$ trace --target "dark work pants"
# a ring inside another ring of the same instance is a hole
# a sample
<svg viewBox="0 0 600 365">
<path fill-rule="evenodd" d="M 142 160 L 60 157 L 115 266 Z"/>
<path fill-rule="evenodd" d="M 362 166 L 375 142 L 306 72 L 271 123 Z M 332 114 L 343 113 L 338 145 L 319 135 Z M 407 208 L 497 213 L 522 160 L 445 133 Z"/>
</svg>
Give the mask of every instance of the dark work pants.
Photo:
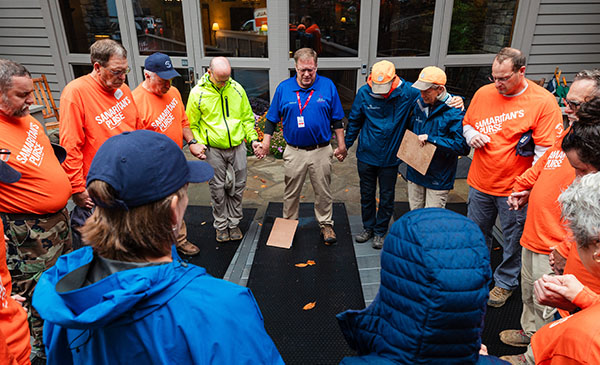
<svg viewBox="0 0 600 365">
<path fill-rule="evenodd" d="M 361 212 L 363 225 L 364 229 L 373 231 L 375 235 L 384 236 L 388 229 L 389 222 L 393 214 L 395 195 L 395 185 L 397 180 L 398 166 L 384 167 L 376 166 L 364 163 L 359 160 L 357 164 L 360 181 L 361 205 Z M 379 185 L 379 205 L 377 208 L 376 199 L 376 193 L 377 185 Z"/>
</svg>

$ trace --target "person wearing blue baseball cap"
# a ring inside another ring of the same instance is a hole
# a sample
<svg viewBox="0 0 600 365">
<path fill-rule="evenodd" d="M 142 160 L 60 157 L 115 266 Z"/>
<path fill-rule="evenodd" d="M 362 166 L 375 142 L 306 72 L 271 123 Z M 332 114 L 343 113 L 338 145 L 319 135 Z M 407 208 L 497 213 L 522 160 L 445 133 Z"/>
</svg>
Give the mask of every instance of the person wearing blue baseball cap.
<svg viewBox="0 0 600 365">
<path fill-rule="evenodd" d="M 180 92 L 171 84 L 171 80 L 181 75 L 174 68 L 169 55 L 157 52 L 146 58 L 144 72 L 144 81 L 132 92 L 143 129 L 151 130 L 168 136 L 182 148 L 184 139 L 189 146 L 190 152 L 198 158 L 203 152 L 192 133 Z M 197 255 L 200 251 L 197 246 L 187 240 L 187 230 L 184 220 L 177 238 L 177 250 L 186 255 Z"/>
<path fill-rule="evenodd" d="M 203 182 L 212 178 L 214 171 L 208 163 L 201 161 L 187 161 L 179 146 L 166 136 L 152 131 L 138 130 L 111 137 L 97 151 L 87 178 L 87 188 L 97 208 L 82 228 L 82 237 L 87 246 L 60 258 L 54 267 L 42 274 L 34 296 L 34 306 L 46 321 L 45 334 L 48 364 L 99 363 L 189 364 L 210 363 L 234 364 L 242 363 L 283 364 L 282 359 L 265 329 L 261 313 L 249 289 L 209 276 L 204 269 L 182 261 L 173 246 L 188 203 L 187 188 L 189 183 Z"/>
</svg>

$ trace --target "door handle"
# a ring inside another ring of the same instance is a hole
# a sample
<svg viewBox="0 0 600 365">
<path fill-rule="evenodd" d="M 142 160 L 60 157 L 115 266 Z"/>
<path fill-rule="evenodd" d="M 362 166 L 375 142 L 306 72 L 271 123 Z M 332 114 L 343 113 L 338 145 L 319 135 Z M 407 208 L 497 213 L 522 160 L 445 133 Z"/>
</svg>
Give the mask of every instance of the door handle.
<svg viewBox="0 0 600 365">
<path fill-rule="evenodd" d="M 189 84 L 194 85 L 195 83 L 195 74 L 194 69 L 193 67 L 189 67 L 188 70 L 188 80 L 185 81 L 186 84 Z"/>
</svg>

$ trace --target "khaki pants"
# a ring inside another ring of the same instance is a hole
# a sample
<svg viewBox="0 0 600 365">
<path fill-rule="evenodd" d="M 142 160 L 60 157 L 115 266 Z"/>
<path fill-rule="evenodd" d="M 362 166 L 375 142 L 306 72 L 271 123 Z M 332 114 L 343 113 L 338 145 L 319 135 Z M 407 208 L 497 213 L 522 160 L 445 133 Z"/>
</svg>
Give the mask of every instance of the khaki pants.
<svg viewBox="0 0 600 365">
<path fill-rule="evenodd" d="M 534 252 L 522 247 L 522 254 L 521 284 L 523 308 L 521 318 L 521 324 L 522 328 L 527 335 L 531 336 L 538 330 L 545 325 L 553 321 L 555 309 L 553 308 L 541 305 L 535 300 L 534 293 L 534 282 L 545 274 L 552 275 L 553 271 L 549 264 L 548 255 Z"/>
<path fill-rule="evenodd" d="M 209 183 L 214 221 L 213 225 L 215 229 L 220 230 L 237 227 L 243 216 L 242 209 L 242 197 L 246 185 L 247 173 L 247 165 L 246 146 L 244 142 L 239 145 L 229 149 L 220 149 L 212 147 L 207 150 L 206 154 L 207 158 L 206 161 L 214 168 L 214 175 Z M 231 193 L 225 192 L 225 187 L 226 173 L 229 166 L 233 167 L 235 181 Z"/>
<path fill-rule="evenodd" d="M 435 190 L 429 189 L 407 180 L 407 189 L 409 205 L 411 210 L 433 207 L 445 208 L 446 203 L 449 192 L 449 190 Z"/>
<path fill-rule="evenodd" d="M 333 225 L 332 214 L 332 197 L 330 188 L 333 152 L 331 145 L 319 148 L 309 151 L 293 147 L 287 145 L 283 154 L 285 177 L 283 218 L 288 219 L 298 219 L 299 203 L 301 192 L 308 172 L 308 174 L 315 194 L 315 201 L 314 208 L 315 216 L 320 225 Z"/>
</svg>

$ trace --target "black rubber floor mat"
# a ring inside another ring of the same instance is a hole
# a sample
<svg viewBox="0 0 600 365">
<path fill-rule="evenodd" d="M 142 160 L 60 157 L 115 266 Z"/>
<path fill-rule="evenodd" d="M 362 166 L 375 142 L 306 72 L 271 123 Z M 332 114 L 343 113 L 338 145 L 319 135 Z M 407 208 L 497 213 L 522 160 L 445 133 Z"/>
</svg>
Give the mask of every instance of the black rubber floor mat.
<svg viewBox="0 0 600 365">
<path fill-rule="evenodd" d="M 502 343 L 499 338 L 499 333 L 506 329 L 521 329 L 520 324 L 520 318 L 522 309 L 521 290 L 520 285 L 503 306 L 499 308 L 487 307 L 484 329 L 482 336 L 482 341 L 488 348 L 489 353 L 496 356 L 518 354 L 523 352 L 527 349 L 509 346 Z M 500 264 L 502 257 L 502 248 L 494 237 L 492 245 L 492 249 L 490 259 L 493 270 Z M 394 209 L 394 219 L 397 220 L 404 214 L 409 211 L 409 206 L 407 202 L 395 202 Z M 447 203 L 446 208 L 467 216 L 467 207 L 466 203 Z"/>
<path fill-rule="evenodd" d="M 215 239 L 216 235 L 213 223 L 212 207 L 208 206 L 194 206 L 190 205 L 187 208 L 184 218 L 187 226 L 188 236 L 188 240 L 200 248 L 200 254 L 193 256 L 181 256 L 194 264 L 205 268 L 210 275 L 219 278 L 223 278 L 237 250 L 241 240 L 217 243 Z M 256 212 L 256 209 L 245 209 L 243 211 L 243 218 L 239 225 L 243 233 L 247 232 L 251 222 Z"/>
<path fill-rule="evenodd" d="M 347 214 L 343 203 L 335 203 L 333 209 L 334 226 L 338 241 L 335 245 L 325 246 L 319 234 L 319 227 L 313 212 L 313 204 L 305 203 L 300 204 L 299 222 L 292 248 L 288 250 L 266 246 L 266 242 L 271 230 L 275 217 L 282 217 L 282 203 L 269 203 L 266 213 L 247 286 L 252 289 L 265 320 L 265 326 L 287 364 L 337 364 L 345 356 L 356 355 L 348 346 L 339 328 L 335 315 L 347 309 L 364 309 L 364 302 Z M 296 263 L 306 263 L 308 259 L 315 261 L 315 265 L 303 267 L 295 267 Z M 316 301 L 314 309 L 303 310 L 304 305 Z"/>
</svg>

